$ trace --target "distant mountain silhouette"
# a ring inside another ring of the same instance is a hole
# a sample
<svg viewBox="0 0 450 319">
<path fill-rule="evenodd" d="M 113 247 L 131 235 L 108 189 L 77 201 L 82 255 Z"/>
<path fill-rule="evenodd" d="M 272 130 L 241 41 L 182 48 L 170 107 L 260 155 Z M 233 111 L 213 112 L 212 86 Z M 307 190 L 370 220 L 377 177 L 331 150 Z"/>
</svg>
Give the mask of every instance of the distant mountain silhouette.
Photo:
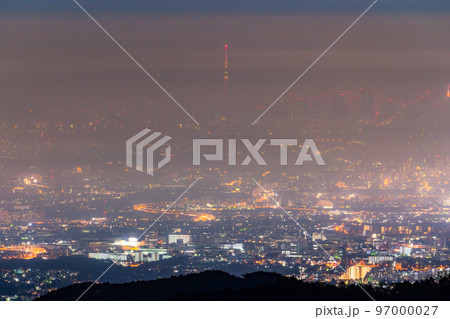
<svg viewBox="0 0 450 319">
<path fill-rule="evenodd" d="M 83 296 L 82 300 L 111 301 L 143 301 L 147 300 L 158 301 L 173 300 L 196 301 L 211 301 L 215 300 L 238 301 L 269 301 L 286 300 L 327 301 L 370 300 L 369 296 L 357 285 L 343 285 L 339 286 L 317 283 L 306 283 L 291 277 L 287 277 L 274 273 L 259 272 L 248 274 L 240 278 L 221 271 L 208 271 L 200 273 L 149 281 L 142 281 L 119 284 L 101 283 L 94 286 Z M 438 281 L 431 278 L 417 283 L 398 283 L 387 289 L 364 286 L 365 290 L 377 300 L 450 300 L 450 275 L 442 275 Z M 88 288 L 91 282 L 73 285 L 53 291 L 36 300 L 75 300 Z"/>
</svg>

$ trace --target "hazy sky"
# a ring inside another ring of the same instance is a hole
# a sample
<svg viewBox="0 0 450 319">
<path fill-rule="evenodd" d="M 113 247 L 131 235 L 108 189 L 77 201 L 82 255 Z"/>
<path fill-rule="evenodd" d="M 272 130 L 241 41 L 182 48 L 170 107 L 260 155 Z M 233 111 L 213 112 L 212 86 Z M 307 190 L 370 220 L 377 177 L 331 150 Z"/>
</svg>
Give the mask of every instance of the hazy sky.
<svg viewBox="0 0 450 319">
<path fill-rule="evenodd" d="M 229 43 L 230 92 L 242 106 L 267 105 L 285 89 L 369 5 L 371 1 L 191 1 L 171 0 L 157 1 L 93 0 L 80 1 L 119 42 L 172 93 L 195 114 L 211 104 L 223 88 L 224 43 Z M 161 99 L 165 96 L 96 25 L 70 0 L 43 0 L 39 1 L 3 0 L 0 6 L 0 37 L 2 45 L 0 52 L 0 107 L 14 112 L 25 109 L 79 109 L 87 107 L 117 106 L 132 103 L 146 105 L 153 100 Z M 443 90 L 450 81 L 450 44 L 448 40 L 450 1 L 413 1 L 392 1 L 380 0 L 362 20 L 291 90 L 293 94 L 306 96 L 338 89 L 375 89 L 380 95 L 401 98 L 414 97 L 427 89 Z"/>
</svg>

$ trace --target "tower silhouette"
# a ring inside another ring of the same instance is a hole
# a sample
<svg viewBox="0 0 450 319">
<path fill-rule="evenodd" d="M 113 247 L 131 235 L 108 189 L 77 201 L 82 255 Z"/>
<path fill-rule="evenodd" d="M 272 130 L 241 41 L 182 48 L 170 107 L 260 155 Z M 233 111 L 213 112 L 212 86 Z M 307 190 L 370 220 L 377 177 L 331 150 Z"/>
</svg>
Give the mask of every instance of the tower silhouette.
<svg viewBox="0 0 450 319">
<path fill-rule="evenodd" d="M 224 47 L 225 52 L 224 63 L 224 79 L 225 89 L 227 92 L 228 88 L 229 75 L 228 68 L 228 60 L 227 56 L 228 44 L 225 44 Z"/>
</svg>

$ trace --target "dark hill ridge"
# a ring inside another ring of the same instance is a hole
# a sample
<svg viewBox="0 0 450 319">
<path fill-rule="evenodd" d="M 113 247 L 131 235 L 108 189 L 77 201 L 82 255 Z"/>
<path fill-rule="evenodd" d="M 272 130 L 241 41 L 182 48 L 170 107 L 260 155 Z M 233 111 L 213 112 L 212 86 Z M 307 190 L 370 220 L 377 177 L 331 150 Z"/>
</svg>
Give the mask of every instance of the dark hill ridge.
<svg viewBox="0 0 450 319">
<path fill-rule="evenodd" d="M 274 273 L 259 272 L 248 274 L 240 278 L 221 271 L 207 271 L 197 274 L 193 274 L 150 281 L 142 281 L 119 284 L 102 283 L 94 286 L 83 296 L 82 300 L 111 301 L 138 301 L 193 300 L 210 301 L 216 300 L 237 301 L 311 300 L 327 301 L 370 300 L 366 293 L 357 285 L 335 286 L 317 283 L 306 283 L 291 277 L 287 277 Z M 431 278 L 418 283 L 401 283 L 393 285 L 390 289 L 375 289 L 370 286 L 364 286 L 365 290 L 377 300 L 450 300 L 450 284 L 449 275 L 440 277 L 439 283 Z M 73 285 L 51 292 L 36 300 L 75 300 L 90 286 L 90 282 Z"/>
</svg>

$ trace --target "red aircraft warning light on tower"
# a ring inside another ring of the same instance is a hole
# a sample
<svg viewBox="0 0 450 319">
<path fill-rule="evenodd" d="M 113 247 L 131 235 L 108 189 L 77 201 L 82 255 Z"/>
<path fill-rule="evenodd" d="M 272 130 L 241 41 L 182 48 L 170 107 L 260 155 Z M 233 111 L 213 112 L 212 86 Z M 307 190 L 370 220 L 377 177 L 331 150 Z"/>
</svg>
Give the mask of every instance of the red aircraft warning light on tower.
<svg viewBox="0 0 450 319">
<path fill-rule="evenodd" d="M 224 47 L 225 53 L 224 70 L 224 83 L 227 84 L 228 82 L 229 77 L 228 68 L 228 61 L 227 56 L 228 44 L 225 44 Z"/>
</svg>

